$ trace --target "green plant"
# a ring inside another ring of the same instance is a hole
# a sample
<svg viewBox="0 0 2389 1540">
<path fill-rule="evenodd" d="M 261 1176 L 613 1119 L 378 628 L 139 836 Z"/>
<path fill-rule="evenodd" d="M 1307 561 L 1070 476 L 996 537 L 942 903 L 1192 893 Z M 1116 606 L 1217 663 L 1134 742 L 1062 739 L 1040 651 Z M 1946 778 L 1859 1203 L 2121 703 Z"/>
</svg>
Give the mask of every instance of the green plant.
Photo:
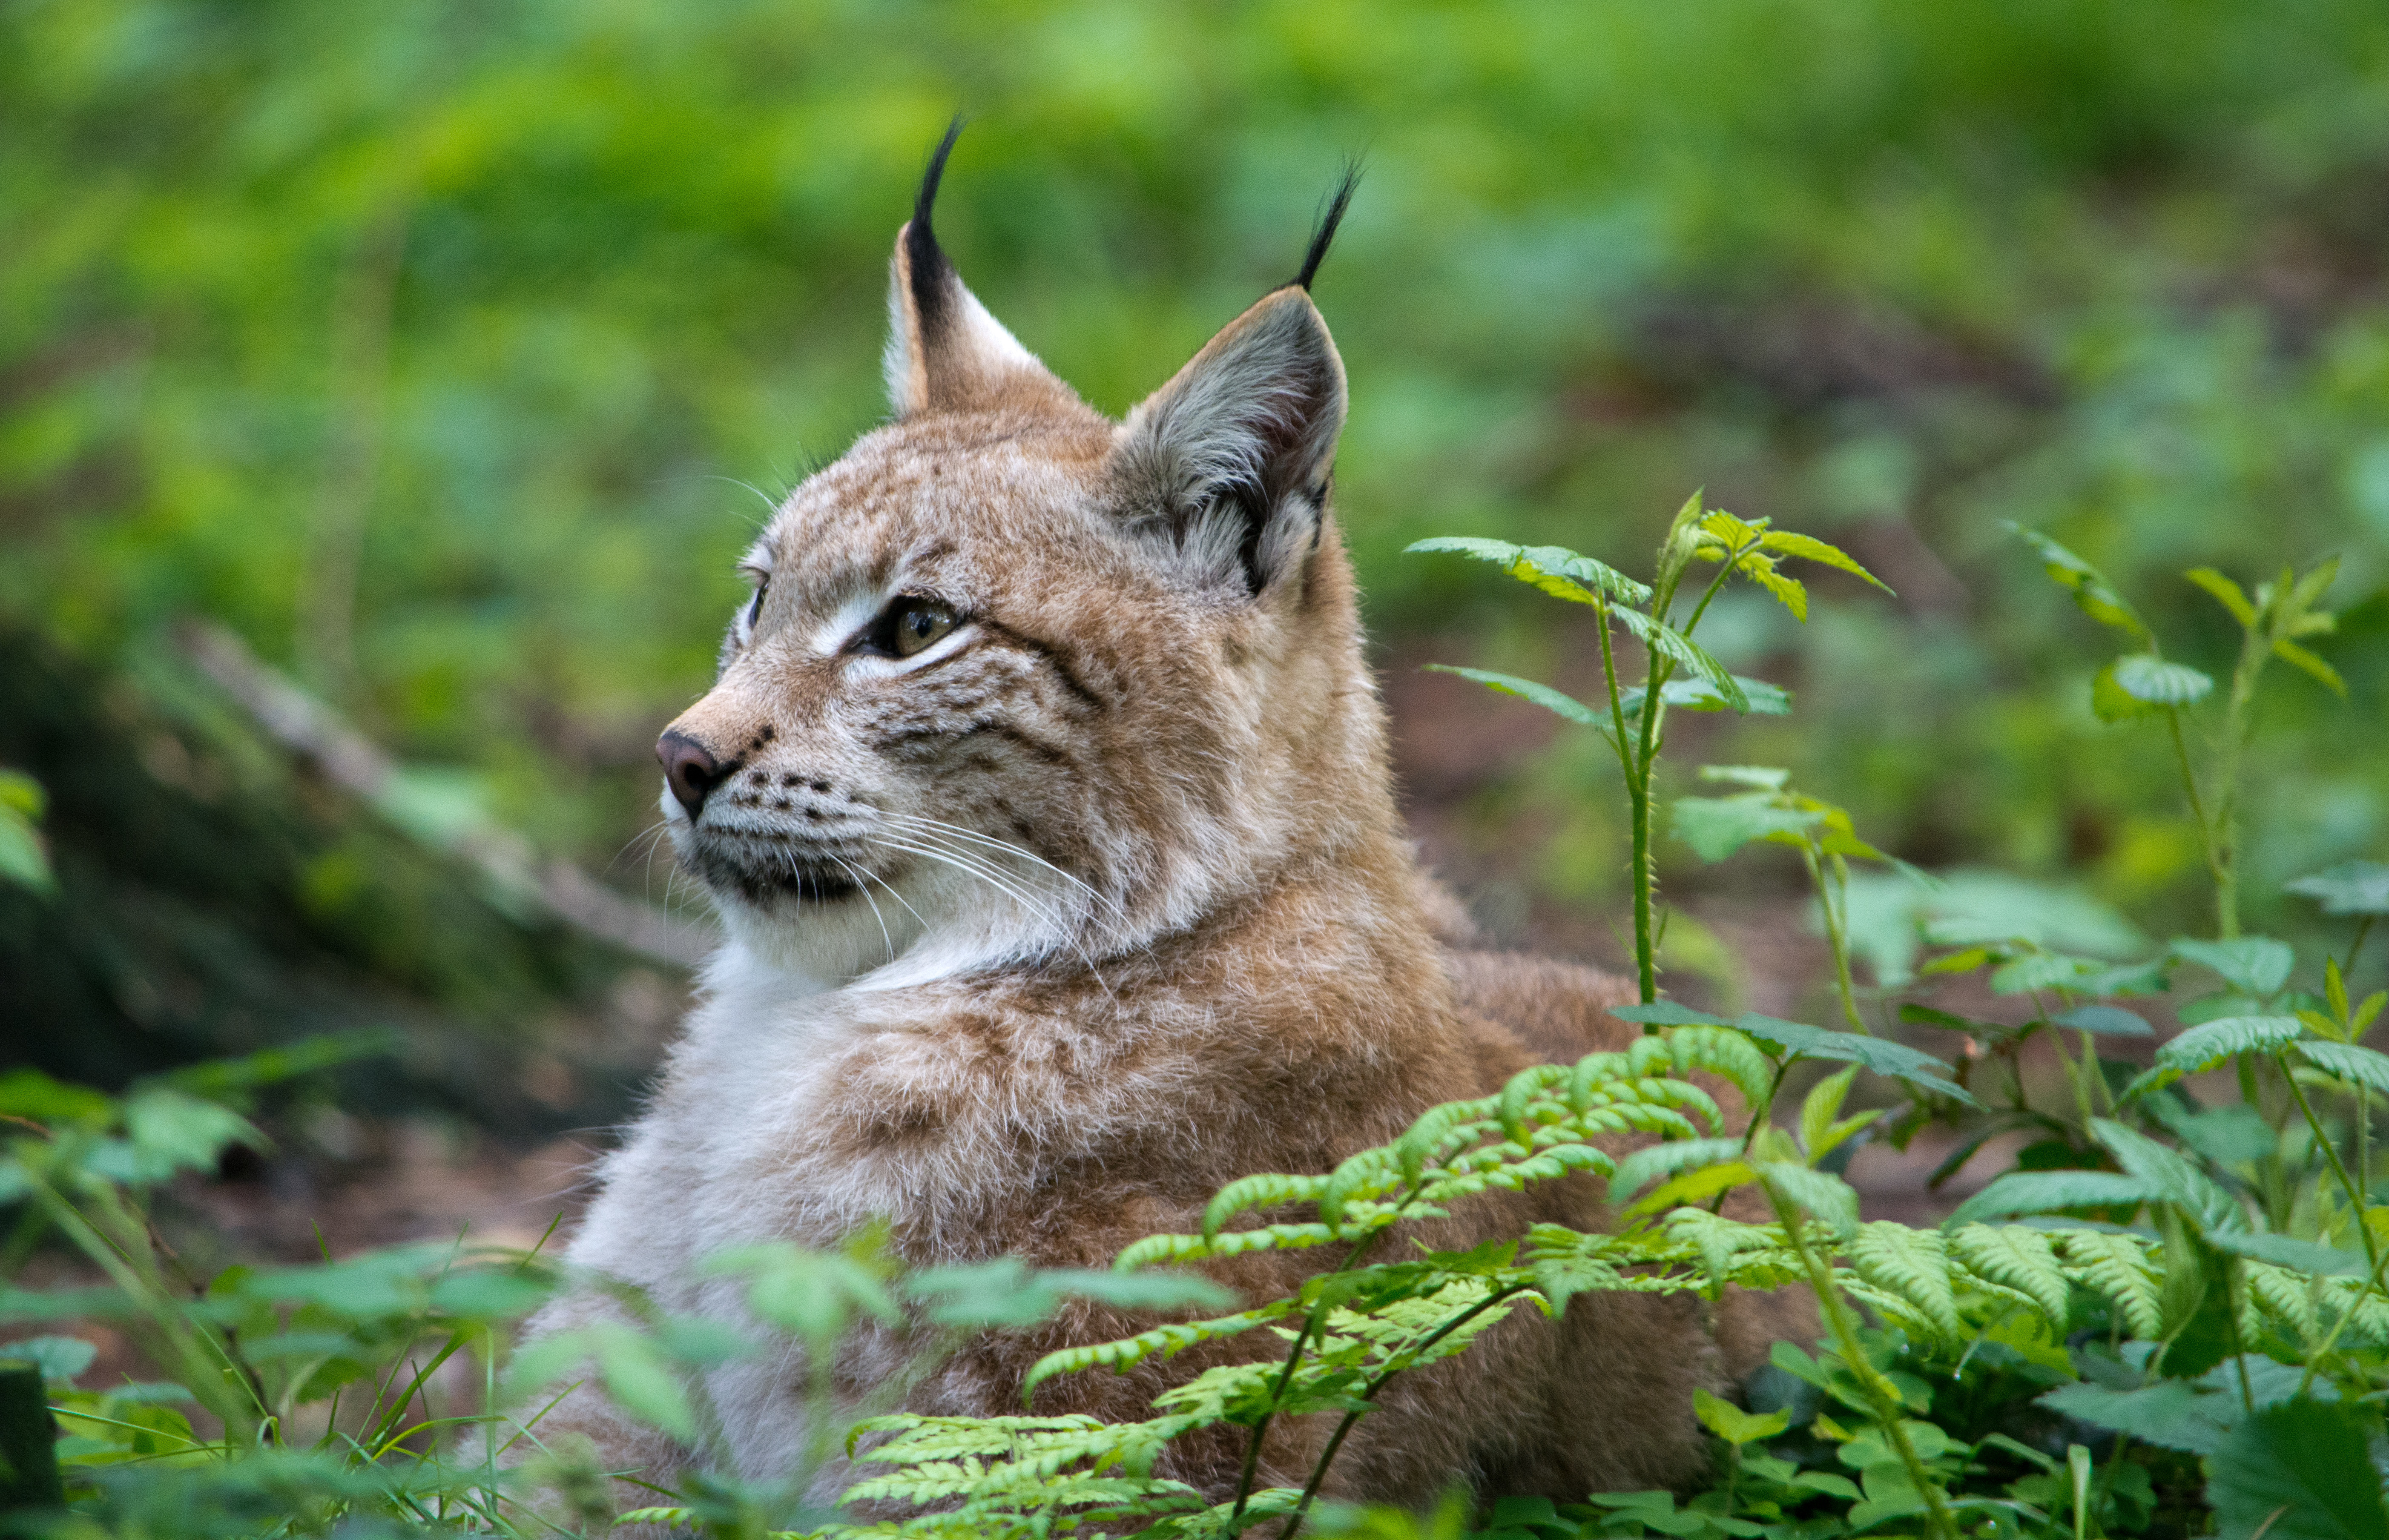
<svg viewBox="0 0 2389 1540">
<path fill-rule="evenodd" d="M 1103 1273 L 1034 1273 L 1016 1263 L 902 1273 L 868 1235 L 837 1254 L 765 1245 L 704 1262 L 747 1282 L 747 1325 L 667 1317 L 617 1285 L 618 1321 L 546 1340 L 497 1378 L 499 1339 L 556 1277 L 537 1257 L 421 1247 L 314 1266 L 185 1277 L 143 1194 L 258 1134 L 236 1105 L 259 1086 L 371 1044 L 221 1065 L 108 1097 L 20 1072 L 0 1081 L 0 1110 L 13 1118 L 0 1194 L 19 1210 L 11 1274 L 45 1232 L 64 1237 L 105 1285 L 0 1293 L 0 1320 L 116 1322 L 166 1381 L 80 1391 L 90 1347 L 54 1333 L 0 1346 L 51 1377 L 75 1512 L 104 1534 L 314 1534 L 361 1522 L 519 1534 L 610 1522 L 605 1474 L 538 1438 L 543 1381 L 590 1374 L 620 1408 L 699 1452 L 701 1471 L 627 1519 L 731 1534 L 1049 1536 L 1082 1534 L 1461 1535 L 1473 1517 L 1463 1502 L 1426 1517 L 1336 1508 L 1321 1498 L 1347 1436 L 1395 1378 L 1453 1353 L 1521 1307 L 1558 1315 L 1587 1292 L 1808 1288 L 1822 1309 L 1822 1341 L 1778 1344 L 1745 1408 L 1706 1395 L 1694 1409 L 1720 1450 L 1718 1479 L 1696 1494 L 1598 1493 L 1571 1503 L 1504 1495 L 1476 1519 L 1500 1540 L 1817 1540 L 1856 1534 L 2050 1540 L 2227 1533 L 2378 1540 L 2389 1528 L 2371 1448 L 2389 1386 L 2389 1222 L 2370 1123 L 2389 1085 L 2389 1056 L 2363 1043 L 2389 998 L 2349 988 L 2372 919 L 2389 910 L 2389 869 L 2349 862 L 2293 885 L 2356 927 L 2344 950 L 2305 974 L 2290 944 L 2260 935 L 2183 938 L 2118 962 L 2109 927 L 2076 903 L 1935 913 L 1945 891 L 1909 872 L 1923 970 L 1874 989 L 1884 1020 L 1961 1034 L 1958 1065 L 1868 1030 L 1852 973 L 1851 859 L 1896 864 L 1780 770 L 1713 766 L 1706 779 L 1742 789 L 1675 803 L 1675 830 L 1706 859 L 1769 841 L 1798 849 L 1820 907 L 1845 1031 L 1746 1012 L 1728 1019 L 1656 995 L 1661 940 L 1649 830 L 1667 707 L 1788 706 L 1781 694 L 1723 672 L 1689 637 L 1726 574 L 1739 570 L 1801 612 L 1776 555 L 1833 556 L 1693 503 L 1677 519 L 1661 564 L 1720 563 L 1680 627 L 1667 618 L 1671 593 L 1561 549 L 1439 541 L 1601 614 L 1606 710 L 1503 675 L 1471 675 L 1603 732 L 1623 770 L 1632 817 L 1642 1002 L 1616 1012 L 1643 1030 L 1626 1050 L 1522 1072 L 1499 1095 L 1432 1108 L 1401 1138 L 1322 1173 L 1254 1174 L 1220 1190 L 1196 1233 L 1146 1238 Z M 1050 1354 L 1028 1379 L 1108 1371 L 1214 1343 L 1233 1355 L 1159 1397 L 1148 1419 L 927 1418 L 898 1410 L 907 1385 L 965 1333 L 1029 1325 L 1073 1295 L 1170 1317 L 1132 1337 Z M 795 1470 L 759 1483 L 732 1478 L 704 1371 L 793 1340 L 818 1364 L 863 1319 L 920 1324 L 917 1356 L 843 1430 L 817 1376 L 813 1446 Z M 1840 1166 L 1867 1138 L 1906 1139 L 1932 1121 L 1952 1127 L 1955 1166 L 2000 1132 L 2033 1135 L 2016 1163 L 1935 1228 L 1865 1218 Z M 2210 768 L 2182 764 L 2228 930 L 2238 836 L 2196 797 L 2217 786 L 2228 812 L 2259 667 L 2315 627 L 2313 574 L 2258 590 Z M 1594 1234 L 1549 1224 L 1463 1252 L 1394 1251 L 1407 1226 L 1473 1194 L 1590 1173 L 1606 1183 L 1616 1223 Z M 1258 1251 L 1319 1250 L 1328 1265 L 1290 1295 L 1190 1320 L 1230 1301 L 1181 1266 Z M 1220 1503 L 1155 1472 L 1171 1440 L 1232 1427 L 1248 1452 L 1240 1487 Z M 2099 1044 L 2155 1036 L 2146 1015 L 2118 1004 L 2209 976 L 2148 1065 L 2102 1058 Z M 1333 1419 L 1300 1486 L 1258 1486 L 1263 1454 L 1290 1418 Z M 842 1438 L 861 1474 L 846 1495 L 898 1513 L 867 1524 L 808 1508 L 805 1492 Z M 2164 673 L 2115 665 L 2102 678 L 2177 737 L 2192 699 L 2150 701 Z M 1967 974 L 2029 1014 L 2004 1022 L 1918 999 Z M 2102 619 L 2127 612 L 2093 568 L 2038 541 L 2050 567 Z M 434 1411 L 433 1376 L 460 1355 L 479 1370 L 472 1405 Z M 2027 1058 L 2042 1043 L 2062 1065 L 2065 1106 L 2040 1106 Z M 1647 643 L 1643 684 L 1623 686 L 1609 624 Z M 1773 1105 L 1800 1064 L 1830 1068 L 1780 1122 Z M 1737 1127 L 1694 1076 L 1730 1083 L 1748 1112 Z M 1747 1188 L 1766 1203 L 1766 1223 L 1726 1216 L 1725 1196 Z M 1897 1093 L 1853 1107 L 1863 1072 Z M 1631 1131 L 1653 1141 L 1621 1157 L 1601 1141 Z"/>
<path fill-rule="evenodd" d="M 1678 510 L 1659 548 L 1654 582 L 1644 584 L 1590 556 L 1552 546 L 1525 547 L 1490 540 L 1444 536 L 1415 542 L 1411 553 L 1452 553 L 1488 562 L 1551 596 L 1592 607 L 1597 618 L 1605 699 L 1591 706 L 1537 682 L 1479 669 L 1437 667 L 1538 704 L 1605 737 L 1618 759 L 1629 801 L 1632 846 L 1631 873 L 1636 967 L 1643 1004 L 1658 999 L 1658 933 L 1654 919 L 1656 859 L 1653 838 L 1654 785 L 1668 707 L 1782 715 L 1790 709 L 1790 696 L 1780 688 L 1731 674 L 1691 638 L 1729 578 L 1738 573 L 1776 598 L 1798 619 L 1807 619 L 1807 589 L 1780 569 L 1789 558 L 1819 562 L 1883 586 L 1846 554 L 1811 537 L 1704 507 L 1697 492 Z M 1613 623 L 1644 649 L 1643 682 L 1638 687 L 1625 685 L 1612 634 Z M 1679 594 L 1698 561 L 1717 565 L 1680 622 L 1672 616 Z"/>
</svg>

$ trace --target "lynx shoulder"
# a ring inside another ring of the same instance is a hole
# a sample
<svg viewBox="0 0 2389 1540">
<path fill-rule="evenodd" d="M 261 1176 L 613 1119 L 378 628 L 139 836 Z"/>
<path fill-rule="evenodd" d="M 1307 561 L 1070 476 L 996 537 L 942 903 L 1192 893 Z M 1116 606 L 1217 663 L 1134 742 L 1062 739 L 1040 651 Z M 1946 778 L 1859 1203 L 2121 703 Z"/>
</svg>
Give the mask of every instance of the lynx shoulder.
<svg viewBox="0 0 2389 1540">
<path fill-rule="evenodd" d="M 735 1315 L 735 1291 L 695 1267 L 708 1253 L 764 1239 L 828 1246 L 875 1222 L 914 1265 L 1016 1255 L 1041 1266 L 1100 1266 L 1142 1235 L 1193 1228 L 1216 1188 L 1257 1170 L 1312 1171 L 1395 1136 L 1429 1104 L 1487 1090 L 1522 1064 L 1602 1047 L 1618 986 L 1588 970 L 1456 949 L 1464 920 L 1418 871 L 1390 791 L 1384 724 L 1329 487 L 1348 393 L 1342 362 L 1307 286 L 1341 205 L 1323 223 L 1300 280 L 1264 295 L 1122 421 L 1107 420 L 1038 362 L 965 288 L 931 231 L 942 146 L 894 250 L 886 372 L 894 418 L 791 493 L 743 563 L 755 590 L 728 630 L 714 686 L 663 733 L 664 811 L 678 855 L 716 899 L 727 935 L 647 1109 L 605 1163 L 569 1257 L 693 1314 Z M 1400 1381 L 1335 1467 L 1349 1495 L 1424 1503 L 1458 1476 L 1556 1495 L 1686 1483 L 1706 1468 L 1691 1394 L 1733 1378 L 1714 1330 L 1684 1301 L 1581 1295 L 1557 1325 L 1516 1317 L 1466 1354 Z M 971 1342 L 910 1394 L 913 1410 L 981 1416 L 1017 1411 L 1024 1369 L 1045 1350 L 1137 1329 L 1091 1309 L 1042 1330 Z M 709 1384 L 738 1464 L 759 1478 L 788 1470 L 803 1445 L 804 1371 L 779 1358 L 729 1364 Z M 594 1437 L 610 1466 L 667 1485 L 686 1457 L 578 1392 L 543 1426 Z M 1197 1360 L 1048 1381 L 1037 1408 L 1134 1418 Z M 1535 1217 L 1598 1222 L 1583 1194 L 1558 1189 L 1445 1224 L 1513 1233 Z M 1216 1493 L 1234 1484 L 1240 1444 L 1178 1445 L 1165 1472 Z M 1300 1280 L 1302 1253 L 1216 1264 L 1222 1282 L 1265 1298 Z M 840 1389 L 856 1394 L 891 1373 L 900 1344 L 866 1334 L 834 1368 Z M 551 1330 L 612 1308 L 594 1293 L 553 1305 L 537 1328 Z M 1309 1432 L 1272 1439 L 1273 1480 L 1307 1467 Z"/>
</svg>

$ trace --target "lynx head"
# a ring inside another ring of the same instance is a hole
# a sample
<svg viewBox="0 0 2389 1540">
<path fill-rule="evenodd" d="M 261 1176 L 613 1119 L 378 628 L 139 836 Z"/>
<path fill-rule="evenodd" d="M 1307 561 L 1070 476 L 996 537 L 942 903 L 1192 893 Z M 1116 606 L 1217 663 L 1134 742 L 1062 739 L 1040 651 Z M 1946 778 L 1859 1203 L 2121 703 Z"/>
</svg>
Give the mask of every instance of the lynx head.
<svg viewBox="0 0 2389 1540">
<path fill-rule="evenodd" d="M 933 235 L 930 210 L 953 134 L 947 135 L 894 249 L 886 371 L 894 418 L 791 492 L 743 564 L 756 589 L 726 637 L 716 685 L 664 732 L 665 813 L 679 854 L 717 898 L 737 948 L 821 983 L 895 984 L 1028 959 L 1099 961 L 1194 924 L 1292 873 L 1398 849 L 1377 702 L 1361 651 L 1352 579 L 1327 506 L 1333 454 L 1346 410 L 1345 372 L 1307 286 L 1349 194 L 1349 179 L 1328 209 L 1298 279 L 1262 297 L 1119 424 L 1092 410 L 1002 326 L 962 283 Z"/>
</svg>

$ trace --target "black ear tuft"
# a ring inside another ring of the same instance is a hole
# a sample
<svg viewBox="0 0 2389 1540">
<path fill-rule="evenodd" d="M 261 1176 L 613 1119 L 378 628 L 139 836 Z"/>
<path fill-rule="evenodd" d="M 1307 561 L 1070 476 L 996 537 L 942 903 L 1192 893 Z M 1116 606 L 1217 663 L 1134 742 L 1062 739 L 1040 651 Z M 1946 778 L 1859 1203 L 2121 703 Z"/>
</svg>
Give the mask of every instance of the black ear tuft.
<svg viewBox="0 0 2389 1540">
<path fill-rule="evenodd" d="M 1325 256 L 1361 179 L 1362 168 L 1357 158 L 1347 161 L 1335 189 L 1316 226 L 1300 270 L 1292 284 L 1308 291 Z"/>
<path fill-rule="evenodd" d="M 965 118 L 956 115 L 927 164 L 916 197 L 915 208 L 906 234 L 907 258 L 914 312 L 925 334 L 943 328 L 949 264 L 936 239 L 932 223 L 933 207 L 948 159 L 965 125 Z"/>
</svg>

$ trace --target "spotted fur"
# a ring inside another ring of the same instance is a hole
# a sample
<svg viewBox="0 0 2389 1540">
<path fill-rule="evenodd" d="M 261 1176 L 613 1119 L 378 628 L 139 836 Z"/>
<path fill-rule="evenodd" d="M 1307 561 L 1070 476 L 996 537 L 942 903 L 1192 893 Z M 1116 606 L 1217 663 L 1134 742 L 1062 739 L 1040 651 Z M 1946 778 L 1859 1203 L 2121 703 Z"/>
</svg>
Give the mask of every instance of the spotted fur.
<svg viewBox="0 0 2389 1540">
<path fill-rule="evenodd" d="M 747 559 L 760 591 L 732 628 L 718 681 L 671 728 L 720 770 L 698 806 L 663 798 L 676 849 L 717 900 L 728 935 L 647 1110 L 609 1158 L 569 1257 L 645 1286 L 670 1308 L 738 1316 L 736 1289 L 692 1271 L 705 1254 L 761 1238 L 830 1246 L 876 1219 L 915 1265 L 1017 1255 L 1045 1266 L 1099 1266 L 1141 1235 L 1193 1228 L 1211 1191 L 1248 1172 L 1319 1170 L 1398 1133 L 1430 1103 L 1483 1092 L 1526 1063 L 1617 1043 L 1617 982 L 1582 969 L 1457 950 L 1463 921 L 1417 869 L 1390 792 L 1383 711 L 1362 653 L 1354 584 L 1329 500 L 1329 470 L 1347 401 L 1342 361 L 1302 284 L 1267 294 L 1122 423 L 1086 407 L 965 290 L 927 224 L 943 149 L 893 257 L 888 377 L 896 417 L 791 493 Z M 1591 1294 L 1555 1325 L 1516 1317 L 1463 1356 L 1399 1382 L 1348 1445 L 1335 1486 L 1347 1495 L 1424 1503 L 1455 1478 L 1558 1495 L 1687 1483 L 1707 1460 L 1689 1404 L 1696 1385 L 1723 1389 L 1764 1349 L 1769 1318 L 1734 1305 L 1718 1330 L 1687 1302 Z M 1137 1330 L 1129 1318 L 1081 1307 L 1041 1330 L 976 1340 L 910 1395 L 917 1410 L 992 1415 L 1017 1409 L 1024 1368 L 1050 1347 Z M 777 1358 L 731 1364 L 709 1378 L 740 1467 L 757 1477 L 786 1469 L 804 1442 L 801 1370 Z M 1212 1362 L 1199 1355 L 1045 1385 L 1038 1407 L 1138 1417 L 1157 1389 Z M 687 1456 L 579 1392 L 544 1426 L 590 1433 L 611 1462 L 668 1484 Z M 1422 1234 L 1455 1245 L 1540 1219 L 1599 1223 L 1588 1192 L 1565 1185 L 1486 1203 Z M 1224 1430 L 1174 1450 L 1164 1470 L 1216 1495 L 1233 1485 L 1242 1446 Z M 898 601 L 943 605 L 958 623 L 917 655 L 888 656 L 872 643 Z M 867 1332 L 837 1368 L 850 1394 L 885 1381 L 905 1351 L 894 1333 Z M 1220 1279 L 1254 1295 L 1291 1289 L 1307 1258 L 1268 1254 L 1219 1265 Z M 1273 1435 L 1262 1476 L 1296 1481 L 1325 1430 L 1295 1423 Z M 543 1330 L 610 1309 L 592 1294 L 550 1308 Z"/>
</svg>

